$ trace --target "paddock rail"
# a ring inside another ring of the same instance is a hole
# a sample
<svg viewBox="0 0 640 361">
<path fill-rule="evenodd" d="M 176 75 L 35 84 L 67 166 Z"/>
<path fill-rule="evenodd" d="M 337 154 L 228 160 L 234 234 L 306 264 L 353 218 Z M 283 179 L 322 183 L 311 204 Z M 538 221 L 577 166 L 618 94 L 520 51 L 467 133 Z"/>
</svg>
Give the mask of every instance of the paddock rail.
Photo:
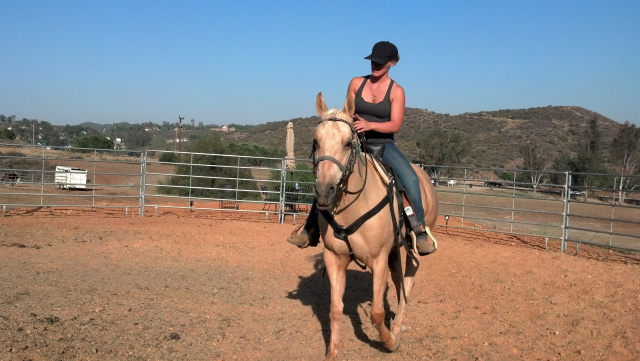
<svg viewBox="0 0 640 361">
<path fill-rule="evenodd" d="M 181 211 L 204 215 L 219 211 L 240 215 L 245 214 L 279 223 L 302 221 L 308 214 L 313 198 L 313 177 L 310 159 L 295 159 L 296 169 L 288 169 L 286 159 L 235 155 L 147 150 L 143 152 L 73 148 L 63 148 L 0 144 L 0 204 L 3 216 L 18 214 L 30 208 L 108 209 L 114 216 L 161 216 L 164 212 Z M 439 195 L 440 226 L 545 238 L 549 244 L 558 242 L 561 250 L 566 253 L 571 245 L 589 244 L 623 251 L 640 252 L 640 175 L 631 176 L 469 167 L 449 167 L 422 165 L 431 175 Z M 64 189 L 56 180 L 57 166 L 86 170 L 86 183 L 81 187 Z M 446 219 L 459 218 L 459 225 L 455 226 Z"/>
</svg>

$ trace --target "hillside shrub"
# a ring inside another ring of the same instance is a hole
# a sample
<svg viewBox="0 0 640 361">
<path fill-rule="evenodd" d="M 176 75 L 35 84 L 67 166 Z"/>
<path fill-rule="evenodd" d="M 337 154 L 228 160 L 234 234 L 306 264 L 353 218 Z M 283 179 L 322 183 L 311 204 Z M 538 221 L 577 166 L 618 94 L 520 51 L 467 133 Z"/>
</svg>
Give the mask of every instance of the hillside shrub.
<svg viewBox="0 0 640 361">
<path fill-rule="evenodd" d="M 159 162 L 174 163 L 177 161 L 177 157 L 175 153 L 161 153 L 158 159 Z"/>
<path fill-rule="evenodd" d="M 83 152 L 93 151 L 93 149 L 113 149 L 114 142 L 106 137 L 99 135 L 91 135 L 77 138 L 75 143 L 75 147 L 80 148 L 92 148 L 89 150 L 76 150 L 78 151 Z"/>
</svg>

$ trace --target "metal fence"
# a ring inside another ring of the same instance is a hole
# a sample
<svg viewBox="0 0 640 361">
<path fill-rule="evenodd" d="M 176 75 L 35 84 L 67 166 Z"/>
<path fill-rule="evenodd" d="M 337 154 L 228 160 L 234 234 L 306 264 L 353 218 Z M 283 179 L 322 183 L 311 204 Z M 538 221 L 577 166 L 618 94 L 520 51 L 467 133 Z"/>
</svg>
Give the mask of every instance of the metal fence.
<svg viewBox="0 0 640 361">
<path fill-rule="evenodd" d="M 70 148 L 50 148 L 15 145 L 0 145 L 0 173 L 3 185 L 0 189 L 0 203 L 3 215 L 34 207 L 72 207 L 110 210 L 114 214 L 146 216 L 157 216 L 163 212 L 176 211 L 197 212 L 201 214 L 224 211 L 263 217 L 266 221 L 297 222 L 297 216 L 307 216 L 313 199 L 312 187 L 314 180 L 309 159 L 296 159 L 296 169 L 287 169 L 285 159 L 277 158 L 151 150 L 136 152 Z M 541 237 L 551 242 L 559 242 L 562 251 L 566 251 L 569 243 L 594 245 L 630 251 L 640 251 L 640 191 L 631 185 L 640 183 L 639 177 L 622 177 L 618 175 L 566 173 L 538 171 L 462 167 L 425 167 L 432 176 L 439 196 L 439 213 L 447 218 L 456 217 L 460 225 L 454 225 L 445 220 L 442 226 Z M 67 186 L 61 174 L 64 168 L 77 171 L 86 177 L 83 184 Z"/>
<path fill-rule="evenodd" d="M 520 235 L 543 237 L 549 241 L 559 241 L 562 251 L 566 251 L 569 243 L 594 245 L 630 251 L 640 251 L 640 189 L 626 189 L 625 185 L 640 183 L 640 176 L 623 177 L 617 175 L 479 168 L 422 166 L 433 174 L 441 174 L 445 176 L 433 177 L 439 197 L 439 213 L 447 217 L 458 217 L 462 225 L 457 228 L 476 229 L 480 226 L 485 230 Z"/>
<path fill-rule="evenodd" d="M 296 223 L 298 216 L 307 216 L 313 198 L 311 187 L 313 177 L 309 165 L 305 165 L 305 160 L 296 160 L 301 169 L 287 170 L 283 159 L 262 157 L 149 150 L 141 153 L 124 151 L 71 148 L 56 148 L 15 145 L 0 145 L 0 172 L 3 186 L 0 190 L 0 204 L 3 216 L 12 209 L 32 207 L 66 207 L 122 210 L 126 216 L 131 212 L 137 212 L 139 216 L 154 214 L 169 209 L 187 209 L 191 212 L 228 211 L 263 215 L 267 221 L 272 220 L 282 223 L 289 219 Z M 71 174 L 80 174 L 86 177 L 82 183 L 64 183 L 60 177 L 60 168 L 68 169 Z"/>
<path fill-rule="evenodd" d="M 141 183 L 143 172 L 140 156 L 134 157 L 129 152 L 88 149 L 50 148 L 27 146 L 6 145 L 0 147 L 0 175 L 2 175 L 0 194 L 0 201 L 3 216 L 9 209 L 31 207 L 71 207 L 119 209 L 128 215 L 129 211 L 138 211 L 142 210 Z M 58 167 L 68 168 L 71 173 L 77 176 L 74 180 L 61 181 Z M 82 175 L 82 181 L 78 180 Z"/>
<path fill-rule="evenodd" d="M 237 212 L 264 214 L 266 220 L 276 218 L 279 223 L 284 223 L 287 217 L 292 218 L 295 224 L 298 215 L 307 216 L 313 199 L 312 188 L 312 171 L 304 169 L 287 170 L 285 159 L 279 158 L 182 152 L 156 151 L 146 151 L 143 160 L 142 202 L 146 208 L 153 208 L 156 215 L 161 208 L 179 208 L 193 210 L 231 210 Z M 304 165 L 306 160 L 297 160 L 297 164 Z"/>
</svg>

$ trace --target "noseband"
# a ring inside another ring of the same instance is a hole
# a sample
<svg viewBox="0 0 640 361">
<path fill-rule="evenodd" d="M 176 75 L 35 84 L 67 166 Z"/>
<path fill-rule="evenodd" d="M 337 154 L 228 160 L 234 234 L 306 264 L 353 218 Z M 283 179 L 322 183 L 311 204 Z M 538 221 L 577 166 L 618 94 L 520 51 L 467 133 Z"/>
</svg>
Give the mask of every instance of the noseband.
<svg viewBox="0 0 640 361">
<path fill-rule="evenodd" d="M 318 164 L 323 160 L 327 160 L 335 164 L 342 172 L 342 176 L 336 185 L 344 191 L 344 182 L 352 172 L 355 163 L 356 155 L 360 145 L 359 133 L 355 129 L 353 125 L 347 121 L 336 117 L 332 117 L 325 120 L 328 121 L 333 121 L 345 123 L 350 127 L 352 137 L 350 153 L 346 166 L 334 157 L 326 155 L 316 158 L 316 144 L 313 145 L 312 154 L 313 170 L 314 176 L 316 176 Z"/>
</svg>

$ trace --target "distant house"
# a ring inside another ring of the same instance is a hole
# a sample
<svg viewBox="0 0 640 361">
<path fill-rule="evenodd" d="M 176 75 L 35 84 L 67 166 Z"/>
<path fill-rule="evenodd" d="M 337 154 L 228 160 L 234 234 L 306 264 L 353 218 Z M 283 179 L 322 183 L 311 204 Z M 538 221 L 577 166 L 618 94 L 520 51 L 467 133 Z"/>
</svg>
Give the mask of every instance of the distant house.
<svg viewBox="0 0 640 361">
<path fill-rule="evenodd" d="M 115 138 L 114 149 L 115 150 L 125 150 L 127 149 L 125 144 L 122 139 L 123 138 Z"/>
<path fill-rule="evenodd" d="M 230 127 L 226 125 L 221 126 L 223 127 L 217 128 L 212 129 L 215 131 L 220 131 L 225 132 L 234 131 L 236 130 L 235 127 Z"/>
</svg>

